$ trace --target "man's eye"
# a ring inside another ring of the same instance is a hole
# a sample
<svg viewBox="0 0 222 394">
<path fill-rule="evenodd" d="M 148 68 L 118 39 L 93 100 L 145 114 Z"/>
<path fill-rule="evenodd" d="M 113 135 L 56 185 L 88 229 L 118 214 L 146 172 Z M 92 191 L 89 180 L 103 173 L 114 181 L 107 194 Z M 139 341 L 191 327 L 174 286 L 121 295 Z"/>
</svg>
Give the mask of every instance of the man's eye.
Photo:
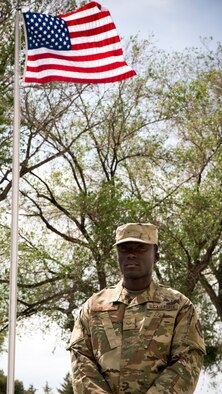
<svg viewBox="0 0 222 394">
<path fill-rule="evenodd" d="M 137 251 L 140 252 L 147 252 L 149 248 L 147 245 L 142 246 L 138 247 Z"/>
<path fill-rule="evenodd" d="M 147 248 L 146 247 L 142 247 L 138 249 L 138 252 L 146 252 L 147 250 Z"/>
<path fill-rule="evenodd" d="M 123 248 L 125 247 L 120 247 L 119 250 L 124 253 L 139 253 L 146 252 L 147 250 L 147 248 L 145 247 L 141 247 L 133 249 Z"/>
<path fill-rule="evenodd" d="M 118 249 L 120 252 L 124 252 L 126 250 L 124 246 L 119 245 L 118 248 Z"/>
</svg>

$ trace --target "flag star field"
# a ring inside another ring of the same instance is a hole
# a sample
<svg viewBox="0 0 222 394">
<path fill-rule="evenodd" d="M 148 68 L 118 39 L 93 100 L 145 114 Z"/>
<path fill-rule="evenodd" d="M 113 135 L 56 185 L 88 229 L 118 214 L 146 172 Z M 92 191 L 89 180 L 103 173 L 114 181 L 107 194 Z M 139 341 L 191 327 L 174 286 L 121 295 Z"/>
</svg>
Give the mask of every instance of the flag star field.
<svg viewBox="0 0 222 394">
<path fill-rule="evenodd" d="M 60 18 L 49 15 L 28 12 L 24 14 L 24 16 L 26 25 L 28 41 L 28 49 L 34 49 L 38 48 L 45 47 L 49 49 L 62 50 L 71 50 L 71 42 L 68 29 L 65 20 Z"/>
</svg>

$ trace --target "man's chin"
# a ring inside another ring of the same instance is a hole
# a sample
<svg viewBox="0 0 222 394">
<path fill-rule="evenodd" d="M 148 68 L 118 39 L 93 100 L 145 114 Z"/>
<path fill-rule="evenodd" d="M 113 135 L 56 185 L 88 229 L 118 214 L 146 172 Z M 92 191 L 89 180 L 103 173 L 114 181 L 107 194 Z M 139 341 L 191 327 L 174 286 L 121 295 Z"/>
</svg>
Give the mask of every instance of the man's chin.
<svg viewBox="0 0 222 394">
<path fill-rule="evenodd" d="M 128 271 L 123 273 L 123 276 L 128 279 L 140 279 L 142 278 L 141 274 L 137 272 L 132 269 L 133 270 L 128 270 Z"/>
</svg>

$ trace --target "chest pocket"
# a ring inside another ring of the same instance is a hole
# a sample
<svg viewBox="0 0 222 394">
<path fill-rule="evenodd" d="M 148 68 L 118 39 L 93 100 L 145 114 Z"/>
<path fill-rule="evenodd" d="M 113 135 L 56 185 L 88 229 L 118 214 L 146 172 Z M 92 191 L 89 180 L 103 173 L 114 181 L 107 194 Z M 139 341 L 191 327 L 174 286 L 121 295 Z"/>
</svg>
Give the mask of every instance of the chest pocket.
<svg viewBox="0 0 222 394">
<path fill-rule="evenodd" d="M 170 353 L 172 339 L 173 337 L 175 322 L 177 314 L 177 309 L 175 306 L 167 305 L 162 305 L 160 304 L 154 307 L 151 305 L 147 304 L 146 310 L 144 312 L 144 317 L 141 319 L 136 321 L 136 326 L 138 330 L 139 337 L 140 343 L 147 353 L 147 357 L 155 357 L 165 359 L 167 359 Z"/>
<path fill-rule="evenodd" d="M 100 359 L 104 354 L 120 346 L 121 346 L 121 331 L 118 323 L 113 322 L 110 316 L 115 315 L 115 311 L 119 308 L 115 306 L 105 310 L 101 311 L 101 309 L 97 311 L 95 309 L 92 313 L 92 317 L 90 323 L 90 327 L 91 341 L 94 354 L 96 359 Z"/>
</svg>

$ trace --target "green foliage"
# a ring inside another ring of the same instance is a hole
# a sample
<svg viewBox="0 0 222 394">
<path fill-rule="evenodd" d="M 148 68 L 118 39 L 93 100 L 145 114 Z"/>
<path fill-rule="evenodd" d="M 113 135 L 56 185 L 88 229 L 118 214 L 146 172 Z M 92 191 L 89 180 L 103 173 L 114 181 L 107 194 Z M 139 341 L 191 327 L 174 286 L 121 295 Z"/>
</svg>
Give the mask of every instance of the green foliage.
<svg viewBox="0 0 222 394">
<path fill-rule="evenodd" d="M 44 387 L 43 388 L 44 394 L 48 394 L 52 393 L 52 389 L 49 385 L 47 381 L 46 382 L 46 383 Z"/>
<path fill-rule="evenodd" d="M 7 376 L 5 376 L 3 371 L 1 369 L 0 372 L 0 393 L 2 394 L 6 394 L 7 386 Z M 25 392 L 23 384 L 21 381 L 17 380 L 15 380 L 15 386 L 14 394 L 26 394 L 26 390 Z"/>
<path fill-rule="evenodd" d="M 38 389 L 35 389 L 33 385 L 30 385 L 28 389 L 26 391 L 25 389 L 25 394 L 35 394 L 37 390 Z"/>
<path fill-rule="evenodd" d="M 63 394 L 73 394 L 74 392 L 72 386 L 72 382 L 70 373 L 67 373 L 64 378 L 64 382 L 61 384 L 61 388 L 59 389 L 57 389 L 58 393 Z"/>
</svg>

